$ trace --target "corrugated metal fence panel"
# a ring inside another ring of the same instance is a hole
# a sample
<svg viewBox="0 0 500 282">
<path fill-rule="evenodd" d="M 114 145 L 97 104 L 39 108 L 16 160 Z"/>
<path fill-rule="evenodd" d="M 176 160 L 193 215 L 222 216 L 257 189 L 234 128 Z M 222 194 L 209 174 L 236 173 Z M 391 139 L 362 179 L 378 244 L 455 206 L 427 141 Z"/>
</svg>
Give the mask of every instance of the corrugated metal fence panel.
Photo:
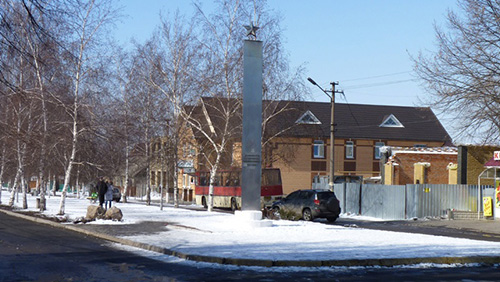
<svg viewBox="0 0 500 282">
<path fill-rule="evenodd" d="M 382 185 L 368 184 L 362 185 L 354 183 L 345 183 L 341 184 L 335 184 L 334 191 L 338 198 L 342 209 L 342 213 L 360 214 L 384 219 L 394 219 L 433 217 L 445 216 L 447 209 L 452 209 L 464 211 L 477 211 L 477 186 L 471 185 L 428 185 L 424 184 L 418 185 Z M 483 197 L 488 196 L 494 197 L 494 188 L 483 188 Z"/>
<path fill-rule="evenodd" d="M 423 184 L 418 185 L 407 185 L 407 193 L 408 197 L 407 206 L 407 213 L 409 218 L 414 217 L 422 218 L 428 216 L 433 217 L 446 216 L 446 209 L 452 209 L 464 211 L 477 211 L 477 187 L 465 185 Z"/>
<path fill-rule="evenodd" d="M 338 200 L 340 201 L 341 213 L 345 213 L 346 212 L 345 199 L 345 195 L 344 191 L 345 186 L 344 183 L 339 183 L 341 184 L 334 184 L 334 193 L 335 193 Z"/>
<path fill-rule="evenodd" d="M 355 214 L 359 214 L 360 212 L 360 206 L 361 188 L 361 184 L 359 183 L 346 183 L 346 188 L 345 193 L 346 197 L 345 202 L 345 211 L 348 213 Z"/>
<path fill-rule="evenodd" d="M 381 185 L 363 185 L 362 195 L 361 200 L 361 214 L 366 216 L 370 216 L 379 218 L 383 218 L 383 210 L 382 212 L 384 201 L 384 196 L 381 192 Z"/>
<path fill-rule="evenodd" d="M 388 198 L 390 202 L 384 206 L 384 212 L 385 218 L 390 219 L 405 219 L 405 208 L 406 190 L 404 185 L 392 185 L 390 186 L 384 186 L 383 188 L 385 192 L 386 197 Z"/>
<path fill-rule="evenodd" d="M 341 212 L 344 213 L 355 214 L 359 214 L 360 207 L 361 185 L 360 183 L 342 183 L 338 184 L 334 184 L 334 192 L 336 196 L 340 202 L 340 206 L 342 210 Z"/>
<path fill-rule="evenodd" d="M 401 185 L 383 185 L 367 184 L 362 186 L 361 203 L 361 214 L 364 215 L 378 218 L 389 219 L 405 219 L 405 186 Z"/>
<path fill-rule="evenodd" d="M 486 197 L 491 197 L 493 201 L 493 205 L 494 204 L 495 198 L 495 188 L 490 186 L 484 185 L 485 186 L 481 186 L 482 190 L 482 197 L 481 201 L 480 210 L 483 211 L 483 199 Z M 477 194 L 477 187 L 476 189 L 476 196 Z M 473 186 L 476 187 L 478 186 Z"/>
<path fill-rule="evenodd" d="M 483 197 L 491 197 L 494 201 L 495 197 L 495 188 L 491 187 L 487 187 L 483 188 Z"/>
</svg>

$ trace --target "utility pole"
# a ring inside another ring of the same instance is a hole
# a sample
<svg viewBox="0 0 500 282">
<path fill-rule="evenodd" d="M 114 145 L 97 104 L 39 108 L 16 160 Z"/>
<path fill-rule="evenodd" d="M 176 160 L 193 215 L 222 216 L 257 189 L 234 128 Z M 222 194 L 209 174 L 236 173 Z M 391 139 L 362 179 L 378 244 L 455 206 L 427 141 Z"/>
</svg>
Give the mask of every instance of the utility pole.
<svg viewBox="0 0 500 282">
<path fill-rule="evenodd" d="M 331 81 L 332 90 L 330 98 L 331 98 L 331 114 L 330 135 L 330 168 L 329 187 L 330 191 L 334 191 L 334 164 L 335 158 L 334 160 L 335 132 L 335 120 L 334 116 L 335 110 L 334 112 L 335 104 L 335 86 L 339 84 Z"/>
<path fill-rule="evenodd" d="M 308 81 L 319 88 L 330 98 L 331 108 L 331 112 L 330 135 L 330 152 L 329 157 L 330 161 L 329 182 L 329 187 L 330 191 L 334 191 L 334 167 L 335 169 L 334 162 L 335 158 L 334 157 L 335 135 L 335 119 L 334 115 L 335 111 L 334 112 L 335 106 L 335 93 L 339 93 L 343 94 L 343 91 L 339 91 L 335 90 L 335 86 L 339 84 L 338 82 L 331 82 L 332 89 L 329 91 L 325 90 L 319 85 L 311 78 L 309 76 Z M 327 93 L 330 92 L 331 94 Z"/>
</svg>

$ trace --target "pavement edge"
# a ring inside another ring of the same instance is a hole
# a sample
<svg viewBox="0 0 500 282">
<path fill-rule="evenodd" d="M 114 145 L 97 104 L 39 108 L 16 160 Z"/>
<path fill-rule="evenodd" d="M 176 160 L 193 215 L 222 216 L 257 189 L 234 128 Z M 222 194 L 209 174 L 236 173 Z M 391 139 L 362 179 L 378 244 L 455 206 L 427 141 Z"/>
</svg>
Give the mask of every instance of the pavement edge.
<svg viewBox="0 0 500 282">
<path fill-rule="evenodd" d="M 500 256 L 481 256 L 459 257 L 428 257 L 406 258 L 370 259 L 336 260 L 307 260 L 303 261 L 291 260 L 266 260 L 256 259 L 228 258 L 188 254 L 157 246 L 121 238 L 98 232 L 90 231 L 73 226 L 52 221 L 7 210 L 0 209 L 0 211 L 8 215 L 20 218 L 34 222 L 49 225 L 55 227 L 69 230 L 113 242 L 163 254 L 177 257 L 191 261 L 222 264 L 224 265 L 247 266 L 274 267 L 324 267 L 339 266 L 348 267 L 379 266 L 391 267 L 402 265 L 413 265 L 425 263 L 444 264 L 468 264 L 477 263 L 491 265 L 500 264 Z"/>
</svg>

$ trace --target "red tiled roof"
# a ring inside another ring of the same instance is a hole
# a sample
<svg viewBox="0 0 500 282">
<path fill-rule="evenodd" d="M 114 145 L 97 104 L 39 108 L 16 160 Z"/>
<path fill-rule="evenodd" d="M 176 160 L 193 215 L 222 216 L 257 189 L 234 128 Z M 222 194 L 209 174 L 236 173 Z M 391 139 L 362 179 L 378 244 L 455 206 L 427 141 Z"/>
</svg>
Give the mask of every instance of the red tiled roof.
<svg viewBox="0 0 500 282">
<path fill-rule="evenodd" d="M 494 157 L 492 157 L 489 161 L 484 164 L 485 167 L 500 167 L 500 160 L 494 160 Z"/>
</svg>

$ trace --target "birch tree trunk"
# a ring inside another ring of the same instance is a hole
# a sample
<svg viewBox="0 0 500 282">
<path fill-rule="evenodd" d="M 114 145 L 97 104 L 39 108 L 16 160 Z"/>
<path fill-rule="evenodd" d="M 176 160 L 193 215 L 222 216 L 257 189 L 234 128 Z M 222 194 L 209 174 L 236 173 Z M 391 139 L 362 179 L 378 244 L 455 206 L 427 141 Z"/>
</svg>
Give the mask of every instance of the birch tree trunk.
<svg viewBox="0 0 500 282">
<path fill-rule="evenodd" d="M 124 193 L 122 197 L 125 204 L 126 203 L 127 203 L 128 188 L 129 180 L 129 155 L 130 155 L 129 151 L 129 147 L 128 134 L 126 134 L 126 138 L 127 138 L 126 142 L 125 155 L 126 155 L 125 160 L 125 174 Z"/>
<path fill-rule="evenodd" d="M 146 204 L 149 205 L 151 204 L 151 167 L 151 155 L 152 157 L 151 150 L 150 139 L 151 121 L 152 117 L 151 108 L 151 93 L 147 92 L 146 113 L 146 117 L 145 124 L 146 122 L 145 134 L 144 136 L 146 145 L 145 152 L 147 164 L 146 173 L 147 174 L 146 179 L 147 184 L 146 191 Z"/>
<path fill-rule="evenodd" d="M 212 212 L 213 210 L 213 206 L 214 188 L 216 176 L 218 169 L 220 161 L 221 154 L 219 151 L 217 154 L 215 163 L 212 165 L 210 175 L 209 191 L 208 200 L 208 212 Z"/>
<path fill-rule="evenodd" d="M 21 135 L 22 119 L 21 115 L 22 110 L 19 110 L 17 120 L 17 131 L 18 137 L 16 142 L 17 146 L 17 158 L 18 162 L 17 166 L 17 170 L 14 182 L 15 189 L 12 190 L 9 202 L 9 206 L 13 206 L 14 202 L 15 195 L 19 188 L 18 187 L 20 179 L 22 179 L 21 186 L 22 184 L 23 202 L 23 208 L 27 210 L 26 191 L 24 181 L 24 165 L 27 143 L 26 145 L 26 141 L 21 141 L 20 137 Z M 31 122 L 29 119 L 28 132 L 31 130 Z M 28 118 L 31 119 L 31 108 L 29 113 Z"/>
<path fill-rule="evenodd" d="M 75 158 L 78 139 L 78 125 L 77 127 L 78 115 L 77 113 L 78 109 L 78 101 L 77 97 L 78 93 L 75 93 L 74 105 L 73 120 L 73 128 L 72 132 L 73 136 L 72 143 L 72 149 L 69 161 L 67 165 L 61 197 L 59 211 L 58 215 L 65 215 L 65 203 L 67 195 L 67 191 L 70 181 L 71 173 Z M 75 92 L 78 92 L 78 81 L 75 88 Z"/>
<path fill-rule="evenodd" d="M 56 184 L 57 184 L 56 181 L 56 176 L 55 174 L 52 176 L 53 180 L 53 186 L 52 184 L 53 188 L 52 186 L 53 195 L 56 196 L 56 192 L 58 188 Z"/>
<path fill-rule="evenodd" d="M 21 179 L 22 195 L 22 203 L 23 209 L 27 209 L 28 208 L 27 201 L 27 189 L 28 189 L 25 177 L 22 173 L 21 175 Z"/>
<path fill-rule="evenodd" d="M 13 207 L 14 205 L 15 198 L 18 187 L 18 183 L 21 175 L 22 173 L 22 169 L 18 166 L 15 177 L 12 183 L 12 188 L 9 200 L 9 202 L 8 206 Z"/>
<path fill-rule="evenodd" d="M 38 174 L 37 191 L 40 191 L 40 205 L 39 207 L 40 211 L 44 211 L 46 209 L 45 186 L 45 177 L 44 173 L 45 169 L 46 152 L 48 128 L 48 117 L 46 103 L 46 99 L 43 80 L 42 79 L 41 71 L 37 49 L 30 41 L 30 46 L 34 55 L 34 60 L 39 90 L 41 96 L 42 112 L 42 120 L 43 124 L 41 145 L 40 152 Z"/>
<path fill-rule="evenodd" d="M 173 139 L 173 150 L 172 154 L 173 158 L 173 163 L 172 170 L 173 168 L 174 202 L 174 207 L 177 208 L 179 207 L 179 184 L 178 180 L 179 178 L 178 173 L 179 169 L 178 164 L 179 164 L 178 147 L 180 146 L 179 142 L 180 136 L 180 127 L 181 119 L 177 109 L 181 107 L 180 103 L 176 103 L 179 105 L 174 108 L 174 113 L 175 125 Z"/>
<path fill-rule="evenodd" d="M 6 165 L 6 159 L 5 155 L 6 153 L 6 147 L 5 142 L 2 142 L 2 151 L 0 161 L 0 204 L 2 204 L 1 198 L 3 185 L 3 177 Z"/>
<path fill-rule="evenodd" d="M 77 191 L 77 198 L 80 198 L 80 185 L 79 181 L 80 175 L 80 169 L 77 169 L 76 184 L 75 184 Z"/>
</svg>

